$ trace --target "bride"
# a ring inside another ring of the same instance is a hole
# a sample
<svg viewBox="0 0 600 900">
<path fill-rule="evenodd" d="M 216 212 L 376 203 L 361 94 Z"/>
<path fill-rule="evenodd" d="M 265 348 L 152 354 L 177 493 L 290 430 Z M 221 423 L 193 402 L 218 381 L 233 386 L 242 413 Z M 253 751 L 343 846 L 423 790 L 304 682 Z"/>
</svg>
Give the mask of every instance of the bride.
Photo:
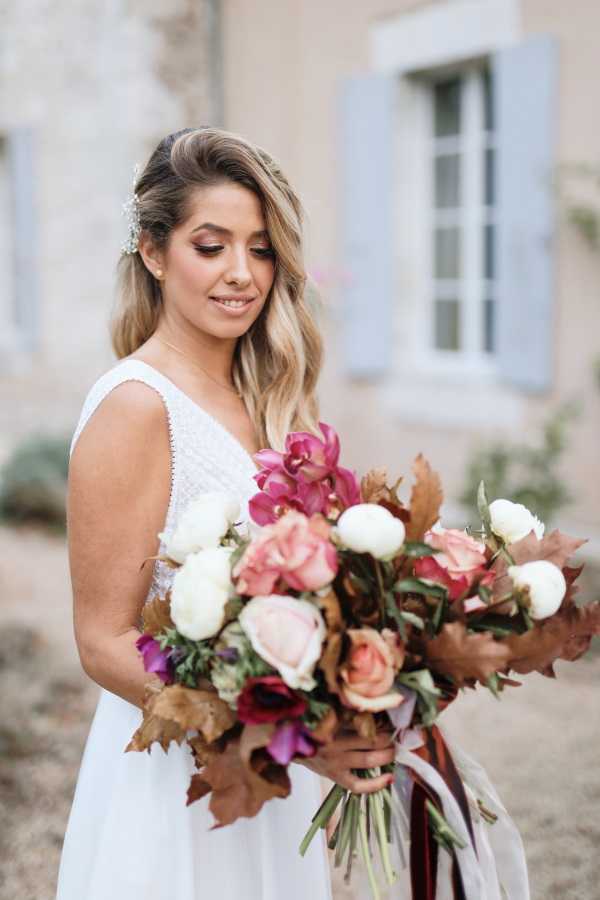
<svg viewBox="0 0 600 900">
<path fill-rule="evenodd" d="M 136 647 L 143 603 L 168 589 L 171 570 L 159 562 L 141 567 L 143 559 L 163 552 L 164 540 L 188 502 L 204 491 L 219 490 L 237 495 L 247 521 L 247 501 L 257 489 L 252 454 L 267 445 L 280 450 L 288 430 L 316 430 L 318 416 L 315 389 L 321 361 L 321 339 L 305 297 L 300 202 L 275 161 L 264 150 L 233 134 L 213 128 L 186 129 L 162 139 L 142 171 L 129 204 L 130 233 L 119 262 L 119 298 L 112 324 L 112 343 L 119 361 L 90 387 L 72 442 L 69 476 L 68 531 L 76 641 L 83 669 L 102 688 L 82 760 L 62 853 L 56 900 L 170 900 L 203 900 L 217 896 L 223 900 L 322 900 L 331 896 L 325 845 L 315 840 L 304 859 L 298 853 L 299 842 L 320 801 L 320 774 L 356 791 L 375 791 L 392 776 L 358 780 L 351 771 L 391 763 L 394 752 L 385 735 L 371 744 L 356 737 L 342 737 L 291 770 L 293 789 L 288 800 L 268 802 L 258 816 L 212 832 L 206 798 L 186 807 L 186 792 L 193 766 L 189 745 L 172 743 L 166 754 L 156 743 L 149 753 L 124 752 L 140 721 L 146 674 Z"/>
</svg>

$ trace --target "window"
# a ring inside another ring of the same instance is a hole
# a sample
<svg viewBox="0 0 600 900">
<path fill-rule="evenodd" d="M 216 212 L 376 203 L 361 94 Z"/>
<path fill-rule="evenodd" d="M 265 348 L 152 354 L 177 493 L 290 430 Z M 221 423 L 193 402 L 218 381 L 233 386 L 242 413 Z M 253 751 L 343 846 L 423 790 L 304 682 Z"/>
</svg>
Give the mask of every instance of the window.
<svg viewBox="0 0 600 900">
<path fill-rule="evenodd" d="M 429 214 L 427 265 L 427 338 L 430 351 L 440 360 L 467 362 L 482 365 L 488 364 L 495 347 L 495 311 L 494 268 L 495 147 L 491 76 L 488 68 L 484 65 L 467 67 L 457 72 L 428 80 L 425 93 L 428 125 L 426 177 Z"/>
</svg>

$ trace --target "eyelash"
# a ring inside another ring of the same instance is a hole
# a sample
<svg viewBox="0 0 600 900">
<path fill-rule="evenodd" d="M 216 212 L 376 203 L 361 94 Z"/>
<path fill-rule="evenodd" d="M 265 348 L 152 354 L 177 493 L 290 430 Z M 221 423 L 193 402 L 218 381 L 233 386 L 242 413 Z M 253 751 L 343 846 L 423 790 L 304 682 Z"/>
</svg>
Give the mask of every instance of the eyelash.
<svg viewBox="0 0 600 900">
<path fill-rule="evenodd" d="M 223 245 L 217 245 L 203 246 L 195 245 L 196 250 L 204 255 L 214 255 L 219 251 L 223 249 Z M 273 258 L 275 255 L 273 249 L 261 248 L 253 248 L 253 250 L 260 258 Z"/>
</svg>

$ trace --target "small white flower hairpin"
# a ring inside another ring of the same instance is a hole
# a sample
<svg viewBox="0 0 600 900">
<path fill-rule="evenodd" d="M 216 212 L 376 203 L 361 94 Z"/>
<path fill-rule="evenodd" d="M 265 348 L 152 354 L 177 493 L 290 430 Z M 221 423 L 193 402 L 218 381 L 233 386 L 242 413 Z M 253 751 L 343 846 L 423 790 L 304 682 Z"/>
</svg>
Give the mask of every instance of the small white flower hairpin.
<svg viewBox="0 0 600 900">
<path fill-rule="evenodd" d="M 141 228 L 139 206 L 139 199 L 135 191 L 136 185 L 140 170 L 139 164 L 134 164 L 132 190 L 128 198 L 122 206 L 122 213 L 126 218 L 128 225 L 128 237 L 121 246 L 121 254 L 133 254 L 138 251 Z"/>
</svg>

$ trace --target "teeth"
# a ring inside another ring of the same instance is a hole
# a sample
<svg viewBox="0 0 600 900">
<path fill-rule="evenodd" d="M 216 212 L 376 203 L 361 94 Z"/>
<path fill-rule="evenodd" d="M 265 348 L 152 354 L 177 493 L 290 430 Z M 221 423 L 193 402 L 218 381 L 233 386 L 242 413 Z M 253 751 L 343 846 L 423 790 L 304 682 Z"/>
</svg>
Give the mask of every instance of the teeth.
<svg viewBox="0 0 600 900">
<path fill-rule="evenodd" d="M 245 305 L 250 301 L 236 300 L 235 301 L 229 300 L 216 300 L 223 305 L 229 306 L 233 308 L 240 308 Z"/>
</svg>

